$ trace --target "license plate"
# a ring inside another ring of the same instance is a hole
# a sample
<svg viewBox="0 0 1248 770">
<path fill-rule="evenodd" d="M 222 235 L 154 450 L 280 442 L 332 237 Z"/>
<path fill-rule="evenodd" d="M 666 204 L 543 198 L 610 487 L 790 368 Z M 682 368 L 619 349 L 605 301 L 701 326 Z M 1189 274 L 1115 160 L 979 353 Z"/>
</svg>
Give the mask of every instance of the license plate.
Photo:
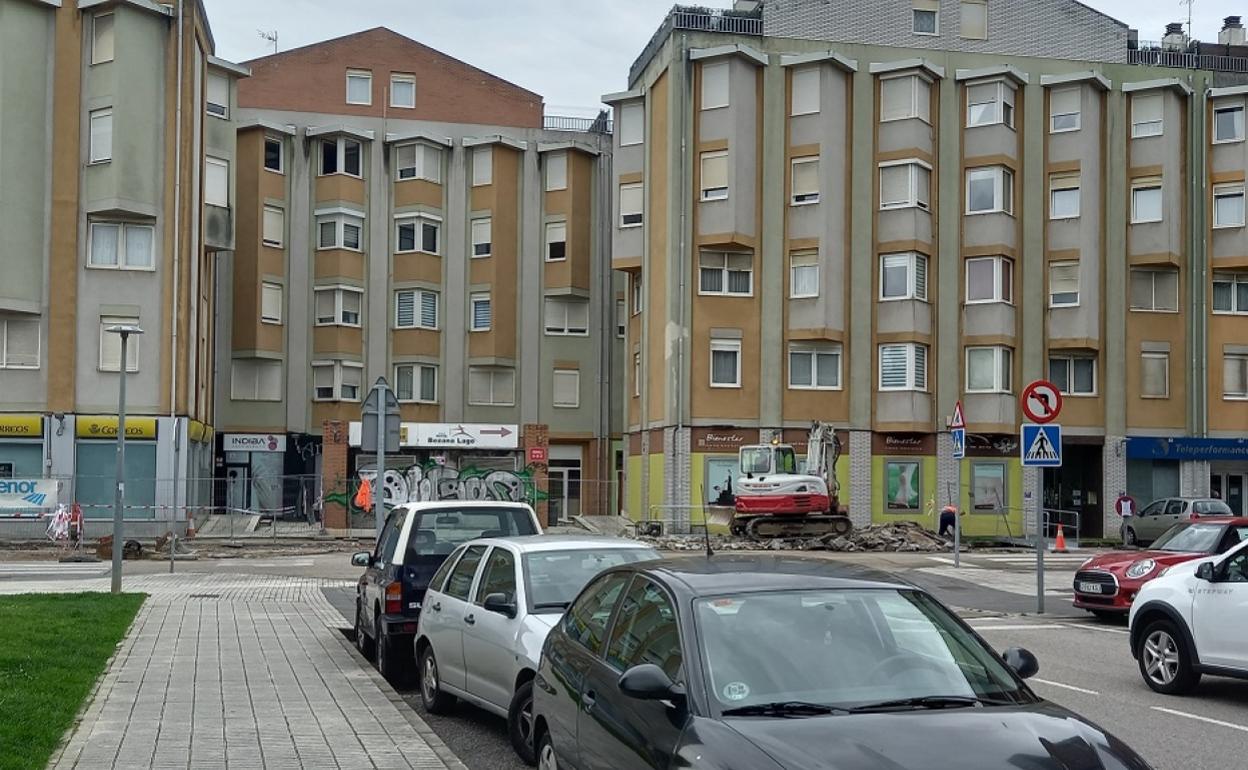
<svg viewBox="0 0 1248 770">
<path fill-rule="evenodd" d="M 1100 583 L 1086 582 L 1082 582 L 1082 581 L 1077 584 L 1078 591 L 1082 593 L 1099 594 L 1102 592 L 1102 587 Z"/>
</svg>

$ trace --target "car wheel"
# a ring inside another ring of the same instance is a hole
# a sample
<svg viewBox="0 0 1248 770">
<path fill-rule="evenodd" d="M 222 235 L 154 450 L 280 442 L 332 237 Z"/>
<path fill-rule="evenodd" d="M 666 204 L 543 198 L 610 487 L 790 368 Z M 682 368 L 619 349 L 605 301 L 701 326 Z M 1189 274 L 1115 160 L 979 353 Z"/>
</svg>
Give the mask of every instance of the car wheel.
<svg viewBox="0 0 1248 770">
<path fill-rule="evenodd" d="M 398 644 L 388 635 L 384 634 L 379 618 L 375 626 L 376 657 L 378 670 L 387 681 L 397 688 L 405 687 L 408 683 L 409 670 L 404 664 L 402 653 L 402 645 Z"/>
<path fill-rule="evenodd" d="M 1129 526 L 1124 526 L 1123 535 L 1123 539 L 1124 545 L 1131 546 L 1138 546 L 1138 539 L 1134 529 Z"/>
<path fill-rule="evenodd" d="M 365 630 L 361 604 L 357 601 L 356 605 L 354 629 L 356 646 L 360 653 L 368 660 L 373 660 L 375 653 L 375 640 L 369 637 Z"/>
<path fill-rule="evenodd" d="M 426 711 L 435 714 L 445 714 L 454 706 L 455 698 L 441 691 L 439 673 L 436 657 L 431 646 L 426 646 L 421 653 L 419 663 L 420 689 L 421 701 Z"/>
<path fill-rule="evenodd" d="M 1147 685 L 1156 692 L 1167 694 L 1182 694 L 1194 688 L 1200 679 L 1200 674 L 1193 670 L 1190 657 L 1174 624 L 1168 620 L 1158 620 L 1148 626 L 1145 630 L 1138 658 L 1139 669 Z"/>
<path fill-rule="evenodd" d="M 556 757 L 549 731 L 544 731 L 541 736 L 538 743 L 537 757 L 539 770 L 557 770 L 558 766 Z"/>
<path fill-rule="evenodd" d="M 538 764 L 533 732 L 534 723 L 533 706 L 533 683 L 531 679 L 520 685 L 514 694 L 509 707 L 508 716 L 508 730 L 511 743 L 518 756 L 527 764 L 532 766 Z"/>
</svg>

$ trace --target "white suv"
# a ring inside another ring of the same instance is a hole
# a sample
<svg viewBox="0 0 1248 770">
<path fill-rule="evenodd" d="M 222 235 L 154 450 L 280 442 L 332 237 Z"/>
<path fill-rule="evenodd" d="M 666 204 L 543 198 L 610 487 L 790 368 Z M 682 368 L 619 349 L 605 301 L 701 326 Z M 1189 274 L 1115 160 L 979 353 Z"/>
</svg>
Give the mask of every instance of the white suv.
<svg viewBox="0 0 1248 770">
<path fill-rule="evenodd" d="M 1179 694 L 1192 690 L 1204 674 L 1248 679 L 1248 649 L 1243 644 L 1248 625 L 1248 540 L 1226 553 L 1175 565 L 1144 585 L 1137 595 L 1130 612 L 1130 634 L 1131 648 L 1145 682 L 1155 691 L 1166 694 Z"/>
</svg>

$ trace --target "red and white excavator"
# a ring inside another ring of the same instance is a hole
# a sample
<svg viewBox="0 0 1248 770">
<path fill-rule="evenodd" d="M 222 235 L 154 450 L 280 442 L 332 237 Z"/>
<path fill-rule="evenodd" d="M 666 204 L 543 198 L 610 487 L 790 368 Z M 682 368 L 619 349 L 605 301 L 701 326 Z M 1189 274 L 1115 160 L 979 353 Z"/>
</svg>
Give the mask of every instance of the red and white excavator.
<svg viewBox="0 0 1248 770">
<path fill-rule="evenodd" d="M 845 535 L 851 531 L 852 523 L 839 501 L 839 485 L 834 471 L 841 452 L 841 445 L 831 424 L 815 421 L 810 430 L 805 461 L 799 469 L 794 447 L 777 442 L 742 447 L 739 451 L 738 476 L 733 485 L 735 513 L 730 521 L 730 532 L 757 540 L 782 537 L 816 537 L 828 534 Z"/>
</svg>

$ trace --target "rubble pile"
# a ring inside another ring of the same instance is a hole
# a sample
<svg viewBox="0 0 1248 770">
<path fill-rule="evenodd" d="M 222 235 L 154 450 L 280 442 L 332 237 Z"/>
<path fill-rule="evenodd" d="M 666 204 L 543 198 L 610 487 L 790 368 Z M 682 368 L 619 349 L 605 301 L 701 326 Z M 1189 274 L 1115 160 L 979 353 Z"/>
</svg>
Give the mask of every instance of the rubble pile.
<svg viewBox="0 0 1248 770">
<path fill-rule="evenodd" d="M 952 549 L 952 544 L 916 522 L 894 522 L 886 524 L 877 524 L 855 529 L 847 535 L 841 536 L 831 534 L 816 538 L 782 538 L 754 541 L 744 538 L 713 535 L 710 539 L 712 550 L 717 552 L 740 551 L 825 551 L 848 552 L 866 551 L 885 552 L 940 552 Z M 657 537 L 638 537 L 663 551 L 704 551 L 707 545 L 702 535 L 666 535 Z"/>
</svg>

